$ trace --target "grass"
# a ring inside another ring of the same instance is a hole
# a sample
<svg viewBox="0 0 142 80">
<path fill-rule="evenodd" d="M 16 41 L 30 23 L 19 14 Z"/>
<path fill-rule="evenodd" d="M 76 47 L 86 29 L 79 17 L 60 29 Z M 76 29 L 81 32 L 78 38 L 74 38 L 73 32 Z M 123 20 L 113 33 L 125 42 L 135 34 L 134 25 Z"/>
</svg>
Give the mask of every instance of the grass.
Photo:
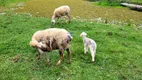
<svg viewBox="0 0 142 80">
<path fill-rule="evenodd" d="M 142 0 L 131 0 L 131 2 L 142 3 Z"/>
<path fill-rule="evenodd" d="M 11 7 L 12 5 L 12 4 L 20 2 L 24 1 L 23 2 L 28 0 L 0 0 L 0 6 L 2 6 Z"/>
<path fill-rule="evenodd" d="M 112 7 L 109 6 L 105 7 L 107 6 L 102 6 L 94 5 L 88 1 L 80 0 L 69 0 L 71 1 L 63 0 L 59 0 L 58 2 L 55 0 L 39 0 L 41 1 L 37 0 L 31 0 L 24 3 L 25 4 L 24 8 L 16 10 L 14 11 L 17 12 L 27 12 L 32 14 L 36 16 L 51 18 L 51 17 L 53 13 L 54 9 L 62 5 L 69 5 L 71 8 L 71 17 L 73 18 L 77 18 L 79 16 L 80 18 L 87 19 L 95 19 L 100 18 L 104 20 L 107 20 L 111 22 L 112 21 L 117 21 L 119 24 L 119 20 L 120 21 L 124 23 L 127 23 L 129 21 L 130 23 L 138 25 L 142 23 L 142 17 L 141 12 L 130 10 L 128 8 Z"/>
<path fill-rule="evenodd" d="M 142 29 L 140 26 L 139 28 L 130 26 L 121 26 L 115 25 L 105 24 L 94 22 L 93 23 L 89 22 L 84 22 L 77 20 L 72 20 L 70 24 L 58 24 L 53 27 L 62 28 L 64 28 L 73 33 L 73 39 L 71 43 L 71 51 L 72 53 L 71 64 L 67 64 L 67 55 L 65 52 L 65 57 L 63 62 L 62 62 L 60 66 L 55 66 L 56 62 L 59 60 L 59 56 L 58 51 L 53 51 L 48 54 L 50 58 L 50 64 L 48 65 L 45 64 L 45 60 L 44 53 L 41 57 L 41 60 L 37 61 L 35 59 L 36 53 L 37 53 L 35 49 L 29 46 L 29 41 L 31 40 L 32 34 L 38 30 L 46 29 L 47 28 L 51 27 L 50 19 L 41 17 L 32 17 L 27 14 L 18 14 L 11 12 L 6 12 L 8 13 L 4 15 L 0 15 L 0 71 L 0 80 L 96 80 L 94 79 L 101 80 L 141 80 L 142 78 L 142 34 Z M 95 62 L 93 65 L 91 62 L 91 58 L 90 51 L 86 56 L 83 52 L 83 44 L 81 36 L 80 38 L 79 36 L 82 31 L 84 31 L 89 35 L 87 36 L 95 40 L 98 46 L 97 47 L 97 51 L 96 55 Z M 19 55 L 20 55 L 16 61 L 15 58 Z"/>
</svg>

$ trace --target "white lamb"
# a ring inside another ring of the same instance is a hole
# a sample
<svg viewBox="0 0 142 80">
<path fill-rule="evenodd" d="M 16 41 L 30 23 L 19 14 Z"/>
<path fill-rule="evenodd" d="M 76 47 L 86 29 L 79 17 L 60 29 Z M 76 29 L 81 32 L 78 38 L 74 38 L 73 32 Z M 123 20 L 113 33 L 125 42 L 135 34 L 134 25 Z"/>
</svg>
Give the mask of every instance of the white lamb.
<svg viewBox="0 0 142 80">
<path fill-rule="evenodd" d="M 52 20 L 51 21 L 53 25 L 56 23 L 55 20 L 57 17 L 57 20 L 61 18 L 62 16 L 66 16 L 68 20 L 69 23 L 70 21 L 70 7 L 66 5 L 65 6 L 61 6 L 55 9 L 52 16 Z"/>
<path fill-rule="evenodd" d="M 33 34 L 32 39 L 30 42 L 30 44 L 31 46 L 36 48 L 38 51 L 37 57 L 36 57 L 38 61 L 40 58 L 40 54 L 43 52 L 52 52 L 50 51 L 54 50 L 58 49 L 59 50 L 60 58 L 60 59 L 56 65 L 60 65 L 60 64 L 62 61 L 64 57 L 64 50 L 66 50 L 68 54 L 68 63 L 70 63 L 70 59 L 71 53 L 69 46 L 69 44 L 72 39 L 72 37 L 68 31 L 64 29 L 56 28 L 49 28 L 49 29 L 38 31 Z M 49 61 L 48 56 L 47 58 L 47 64 Z"/>
<path fill-rule="evenodd" d="M 89 46 L 92 58 L 92 62 L 94 63 L 95 59 L 94 61 L 96 51 L 97 45 L 95 41 L 91 39 L 86 37 L 87 34 L 84 32 L 83 32 L 79 35 L 83 38 L 84 48 L 84 53 L 86 54 L 87 51 L 88 53 L 88 48 Z"/>
</svg>

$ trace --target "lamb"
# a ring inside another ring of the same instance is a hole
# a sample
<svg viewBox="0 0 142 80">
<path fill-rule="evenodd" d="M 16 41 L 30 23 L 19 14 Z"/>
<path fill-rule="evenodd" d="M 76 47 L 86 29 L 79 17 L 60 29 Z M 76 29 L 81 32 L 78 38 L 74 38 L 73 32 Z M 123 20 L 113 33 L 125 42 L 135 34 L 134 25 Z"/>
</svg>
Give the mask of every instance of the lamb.
<svg viewBox="0 0 142 80">
<path fill-rule="evenodd" d="M 71 53 L 69 46 L 70 42 L 72 39 L 72 37 L 68 31 L 64 29 L 56 28 L 49 28 L 49 29 L 38 31 L 33 34 L 32 39 L 30 42 L 30 46 L 35 47 L 38 51 L 38 53 L 36 59 L 39 60 L 40 58 L 40 54 L 44 52 L 52 52 L 50 51 L 58 49 L 59 51 L 60 56 L 60 60 L 58 61 L 56 65 L 60 65 L 60 64 L 62 61 L 64 57 L 64 50 L 66 50 L 68 54 L 68 63 L 70 63 L 70 59 Z M 47 60 L 46 60 L 48 64 L 49 61 L 48 56 L 47 58 L 46 56 Z"/>
<path fill-rule="evenodd" d="M 85 55 L 87 51 L 88 53 L 88 48 L 89 46 L 92 58 L 92 62 L 93 64 L 95 60 L 94 60 L 96 52 L 97 45 L 95 41 L 91 39 L 86 37 L 87 34 L 84 32 L 83 32 L 79 35 L 83 38 L 84 48 L 84 53 Z"/>
<path fill-rule="evenodd" d="M 59 20 L 62 16 L 66 16 L 68 20 L 69 23 L 70 21 L 70 7 L 66 5 L 62 6 L 61 6 L 55 9 L 52 16 L 52 20 L 51 21 L 53 25 L 57 22 L 55 21 L 56 17 L 58 22 L 58 18 Z"/>
</svg>

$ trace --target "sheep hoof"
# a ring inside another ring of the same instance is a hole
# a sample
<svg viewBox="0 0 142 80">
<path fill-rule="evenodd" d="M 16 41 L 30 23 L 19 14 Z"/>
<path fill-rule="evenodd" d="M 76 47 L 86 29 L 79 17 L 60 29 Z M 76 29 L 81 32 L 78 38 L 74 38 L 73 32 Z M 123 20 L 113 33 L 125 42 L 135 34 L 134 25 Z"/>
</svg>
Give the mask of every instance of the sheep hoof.
<svg viewBox="0 0 142 80">
<path fill-rule="evenodd" d="M 49 59 L 47 62 L 46 60 L 46 64 L 50 64 L 50 63 Z"/>
<path fill-rule="evenodd" d="M 94 62 L 96 61 L 92 61 L 92 64 L 96 63 Z"/>
<path fill-rule="evenodd" d="M 36 60 L 39 60 L 41 58 L 37 57 L 36 56 Z"/>
<path fill-rule="evenodd" d="M 57 63 L 56 66 L 57 66 L 61 65 Z"/>
<path fill-rule="evenodd" d="M 69 64 L 71 64 L 70 60 L 68 63 Z"/>
<path fill-rule="evenodd" d="M 86 55 L 88 53 L 83 53 Z"/>
<path fill-rule="evenodd" d="M 46 62 L 46 65 L 51 65 L 50 62 Z"/>
</svg>

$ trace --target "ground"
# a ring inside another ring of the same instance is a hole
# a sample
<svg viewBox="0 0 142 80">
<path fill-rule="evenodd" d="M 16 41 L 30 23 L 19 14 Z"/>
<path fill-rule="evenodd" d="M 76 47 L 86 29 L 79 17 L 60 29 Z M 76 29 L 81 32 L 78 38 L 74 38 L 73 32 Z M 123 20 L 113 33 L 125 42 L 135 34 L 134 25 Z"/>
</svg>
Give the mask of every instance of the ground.
<svg viewBox="0 0 142 80">
<path fill-rule="evenodd" d="M 67 54 L 65 51 L 65 56 L 63 61 L 60 66 L 56 66 L 57 61 L 59 60 L 59 56 L 58 51 L 53 51 L 48 54 L 50 58 L 50 63 L 46 64 L 45 56 L 44 53 L 39 61 L 36 60 L 36 56 L 37 52 L 36 49 L 31 47 L 29 43 L 34 32 L 45 29 L 50 28 L 51 26 L 51 19 L 47 17 L 43 16 L 34 16 L 30 14 L 26 13 L 19 13 L 8 11 L 0 15 L 0 65 L 0 80 L 96 80 L 94 79 L 101 80 L 141 80 L 142 78 L 142 34 L 142 26 L 125 25 L 107 24 L 101 22 L 93 21 L 95 22 L 89 21 L 85 21 L 81 19 L 72 19 L 70 24 L 65 23 L 63 24 L 59 23 L 51 27 L 63 28 L 67 30 L 72 33 L 73 39 L 70 44 L 72 55 L 71 60 L 71 64 L 67 64 Z M 91 55 L 89 51 L 86 55 L 84 54 L 82 38 L 78 35 L 83 31 L 87 33 L 89 38 L 91 38 L 96 41 L 97 45 L 97 50 L 94 64 L 91 63 Z M 140 12 L 131 11 L 135 13 L 139 13 Z M 81 2 L 84 4 L 89 4 L 87 3 Z M 29 1 L 25 3 L 30 3 Z M 33 1 L 39 1 L 35 0 Z"/>
<path fill-rule="evenodd" d="M 128 8 L 116 7 L 106 7 L 93 5 L 93 3 L 87 1 L 81 0 L 69 0 L 71 1 L 63 0 L 58 0 L 58 2 L 54 0 L 53 1 L 49 0 L 31 0 L 24 3 L 24 6 L 25 4 L 24 8 L 17 10 L 15 11 L 18 12 L 28 12 L 33 14 L 37 16 L 41 16 L 51 18 L 51 17 L 53 13 L 54 9 L 62 5 L 69 5 L 71 8 L 71 17 L 87 19 L 93 19 L 102 18 L 103 20 L 114 21 L 118 23 L 120 22 L 120 21 L 125 23 L 130 22 L 128 23 L 133 23 L 137 24 L 142 23 L 142 13 L 137 11 L 133 11 Z"/>
</svg>

